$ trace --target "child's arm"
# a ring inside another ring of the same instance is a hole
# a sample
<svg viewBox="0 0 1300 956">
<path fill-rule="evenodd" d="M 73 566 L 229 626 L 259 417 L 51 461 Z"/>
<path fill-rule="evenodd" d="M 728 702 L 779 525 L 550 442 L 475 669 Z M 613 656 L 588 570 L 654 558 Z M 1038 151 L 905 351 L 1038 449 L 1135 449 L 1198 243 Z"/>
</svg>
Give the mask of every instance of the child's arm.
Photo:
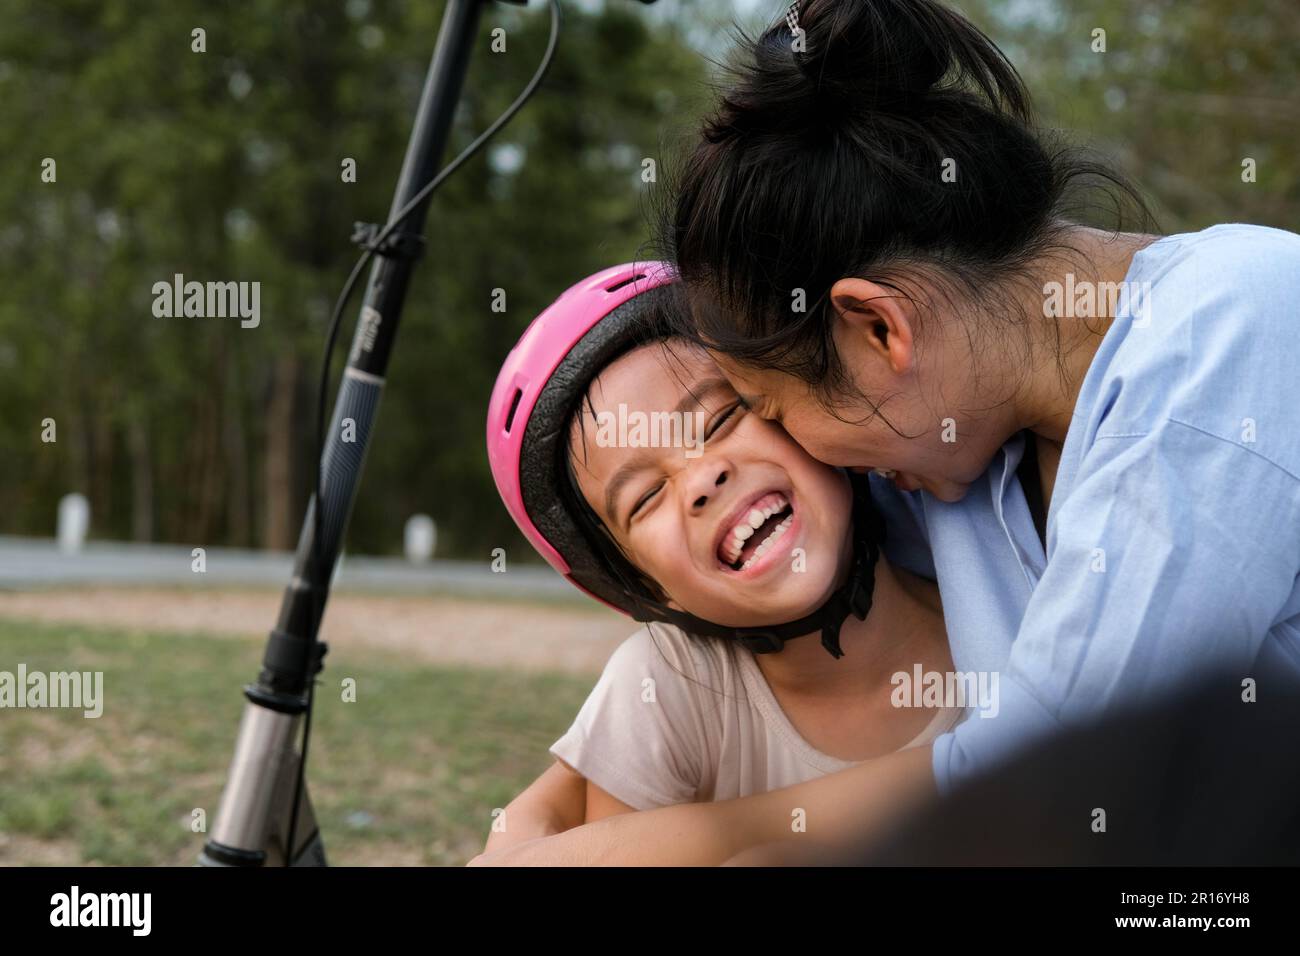
<svg viewBox="0 0 1300 956">
<path fill-rule="evenodd" d="M 589 823 L 622 813 L 637 812 L 635 808 L 623 802 L 589 780 L 586 785 L 586 808 L 585 823 Z"/>
<path fill-rule="evenodd" d="M 504 819 L 497 819 L 485 845 L 484 856 L 497 854 L 544 837 L 563 834 L 579 826 L 635 811 L 637 806 L 660 806 L 693 800 L 700 787 L 701 744 L 692 737 L 698 722 L 691 717 L 699 709 L 681 672 L 691 661 L 667 662 L 663 653 L 674 648 L 658 645 L 644 627 L 616 649 L 568 732 L 549 749 L 556 762 L 505 808 Z M 645 675 L 654 675 L 657 692 L 652 702 L 643 698 Z M 621 797 L 637 802 L 635 807 Z"/>
<path fill-rule="evenodd" d="M 845 770 L 776 791 L 720 802 L 676 805 L 607 819 L 554 836 L 518 845 L 505 853 L 486 854 L 471 861 L 470 865 L 658 865 L 687 866 L 718 865 L 748 850 L 780 842 L 795 847 L 813 844 L 828 848 L 841 847 L 864 838 L 879 837 L 909 809 L 913 810 L 936 797 L 929 746 L 908 749 L 867 761 Z M 807 831 L 791 826 L 793 811 L 801 810 Z"/>
<path fill-rule="evenodd" d="M 622 813 L 635 812 L 635 808 L 614 797 L 559 760 L 557 760 L 505 808 L 505 827 L 490 833 L 484 849 L 485 853 L 512 847 L 532 839 L 564 832 L 577 826 Z"/>
<path fill-rule="evenodd" d="M 485 853 L 507 848 L 536 838 L 560 833 L 586 822 L 588 783 L 584 777 L 558 759 L 535 781 L 508 804 L 504 811 L 504 825 L 499 829 L 494 825 L 485 846 Z"/>
</svg>

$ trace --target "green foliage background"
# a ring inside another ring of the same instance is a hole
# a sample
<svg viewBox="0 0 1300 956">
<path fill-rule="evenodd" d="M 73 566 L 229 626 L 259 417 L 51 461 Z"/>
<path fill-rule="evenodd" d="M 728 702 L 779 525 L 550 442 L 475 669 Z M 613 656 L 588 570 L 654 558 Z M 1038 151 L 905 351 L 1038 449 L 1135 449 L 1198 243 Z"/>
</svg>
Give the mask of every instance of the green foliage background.
<svg viewBox="0 0 1300 956">
<path fill-rule="evenodd" d="M 8 0 L 0 17 L 0 139 L 0 409 L 0 533 L 51 535 L 58 498 L 73 489 L 91 497 L 94 537 L 288 548 L 295 541 L 307 494 L 311 412 L 328 309 L 354 257 L 351 222 L 384 218 L 443 6 L 426 0 L 243 0 Z M 347 547 L 355 552 L 395 553 L 407 515 L 426 510 L 440 525 L 440 555 L 485 558 L 494 546 L 531 558 L 496 498 L 482 446 L 485 403 L 500 361 L 528 320 L 578 277 L 646 252 L 645 208 L 656 185 L 641 182 L 641 160 L 653 156 L 665 181 L 675 143 L 708 105 L 709 55 L 722 55 L 732 15 L 752 26 L 778 14 L 785 4 L 672 2 L 656 6 L 594 1 L 567 7 L 559 55 L 542 90 L 496 141 L 498 152 L 476 158 L 437 194 L 430 213 L 427 251 L 412 286 Z M 1229 221 L 1300 226 L 1300 20 L 1293 0 L 1033 0 L 970 0 L 960 5 L 1001 44 L 1029 81 L 1045 122 L 1105 151 L 1145 190 L 1168 233 Z M 540 6 L 487 5 L 451 147 L 457 151 L 505 107 L 530 76 L 544 47 L 548 18 Z M 261 326 L 244 331 L 235 319 L 157 319 L 151 314 L 152 284 L 180 272 L 188 279 L 261 281 Z M 507 29 L 507 52 L 490 53 L 490 29 Z M 1242 183 L 1241 162 L 1249 156 L 1258 163 L 1258 182 Z M 58 182 L 40 182 L 44 157 L 57 160 Z M 206 29 L 207 52 L 191 53 L 191 29 Z M 340 181 L 345 156 L 357 161 L 357 183 Z M 44 418 L 56 419 L 58 442 L 40 441 Z M 495 288 L 507 290 L 507 312 L 490 310 Z M 1106 53 L 1090 49 L 1096 28 L 1106 29 Z M 345 317 L 344 352 L 356 307 Z"/>
</svg>

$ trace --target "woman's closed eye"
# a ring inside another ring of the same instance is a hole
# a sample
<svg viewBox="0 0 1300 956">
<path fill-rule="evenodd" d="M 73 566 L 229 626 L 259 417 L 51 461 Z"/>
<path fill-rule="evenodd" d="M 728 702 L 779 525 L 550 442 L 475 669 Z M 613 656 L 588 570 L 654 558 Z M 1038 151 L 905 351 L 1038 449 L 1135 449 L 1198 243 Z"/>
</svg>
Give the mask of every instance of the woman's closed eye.
<svg viewBox="0 0 1300 956">
<path fill-rule="evenodd" d="M 740 396 L 739 402 L 746 410 L 755 414 L 760 418 L 767 421 L 781 422 L 781 413 L 767 396 L 758 395 Z"/>
</svg>

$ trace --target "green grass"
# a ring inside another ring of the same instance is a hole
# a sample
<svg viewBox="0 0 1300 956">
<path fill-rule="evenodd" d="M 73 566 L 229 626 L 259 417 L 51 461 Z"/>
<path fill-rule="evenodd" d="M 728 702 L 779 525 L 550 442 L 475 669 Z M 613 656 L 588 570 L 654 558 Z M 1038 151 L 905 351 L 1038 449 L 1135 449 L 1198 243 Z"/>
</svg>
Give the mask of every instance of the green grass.
<svg viewBox="0 0 1300 956">
<path fill-rule="evenodd" d="M 98 671 L 103 671 L 103 716 L 91 720 L 71 710 L 0 709 L 0 859 L 7 863 L 56 862 L 119 865 L 190 864 L 201 849 L 204 834 L 191 832 L 192 811 L 201 807 L 213 823 L 244 701 L 240 690 L 259 669 L 261 642 L 197 635 L 164 635 L 0 620 L 0 671 Z M 411 664 L 395 654 L 329 652 L 318 689 L 307 777 L 331 862 L 337 864 L 461 864 L 479 850 L 490 826 L 492 809 L 503 806 L 551 761 L 545 750 L 568 726 L 593 683 L 587 678 Z M 342 679 L 356 680 L 356 702 L 342 701 Z"/>
</svg>

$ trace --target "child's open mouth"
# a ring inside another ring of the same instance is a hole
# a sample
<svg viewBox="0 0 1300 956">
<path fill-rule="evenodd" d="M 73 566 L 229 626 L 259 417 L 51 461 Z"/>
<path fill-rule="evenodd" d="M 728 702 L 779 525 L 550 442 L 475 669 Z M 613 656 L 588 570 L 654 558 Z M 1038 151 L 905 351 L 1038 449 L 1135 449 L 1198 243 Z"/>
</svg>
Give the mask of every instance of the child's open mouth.
<svg viewBox="0 0 1300 956">
<path fill-rule="evenodd" d="M 716 553 L 722 564 L 734 571 L 746 570 L 765 555 L 788 531 L 793 521 L 793 508 L 787 497 L 779 492 L 768 492 L 753 501 L 740 516 L 736 523 L 724 531 Z"/>
</svg>

